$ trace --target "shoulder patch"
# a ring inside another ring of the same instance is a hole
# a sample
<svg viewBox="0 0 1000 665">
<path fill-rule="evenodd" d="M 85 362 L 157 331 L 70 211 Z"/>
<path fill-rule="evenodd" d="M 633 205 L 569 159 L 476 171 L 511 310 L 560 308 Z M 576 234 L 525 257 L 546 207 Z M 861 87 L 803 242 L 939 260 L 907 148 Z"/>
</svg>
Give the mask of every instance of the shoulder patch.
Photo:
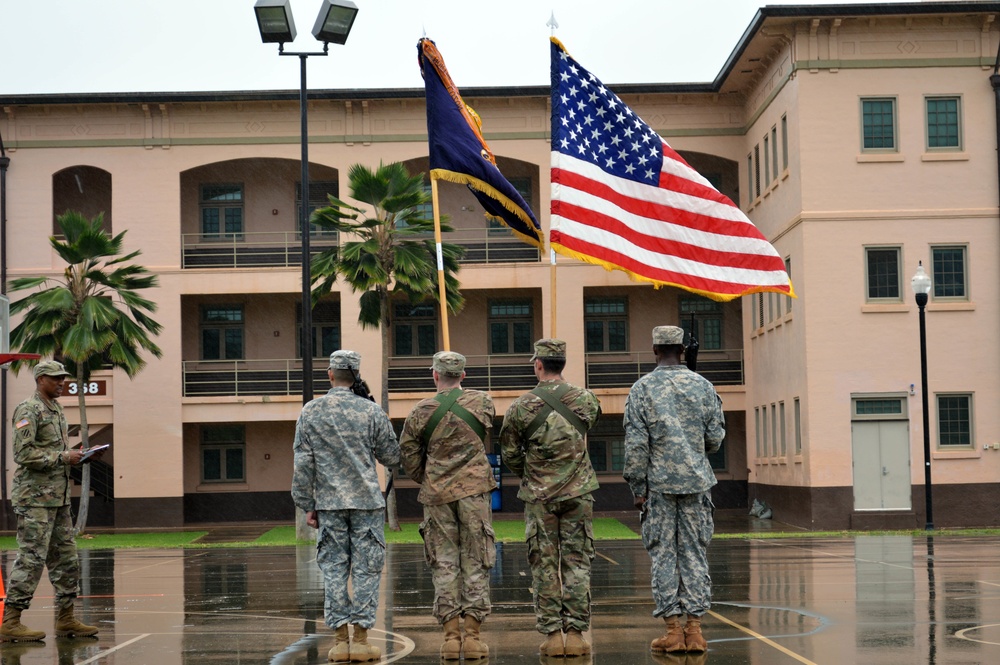
<svg viewBox="0 0 1000 665">
<path fill-rule="evenodd" d="M 20 429 L 24 427 L 29 425 L 29 421 L 26 417 L 16 423 L 15 426 L 16 429 Z"/>
</svg>

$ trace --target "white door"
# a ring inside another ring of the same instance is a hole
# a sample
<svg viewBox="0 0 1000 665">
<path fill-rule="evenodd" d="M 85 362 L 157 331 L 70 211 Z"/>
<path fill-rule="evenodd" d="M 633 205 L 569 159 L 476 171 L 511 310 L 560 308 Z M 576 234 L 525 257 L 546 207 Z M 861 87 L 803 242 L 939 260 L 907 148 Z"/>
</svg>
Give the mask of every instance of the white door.
<svg viewBox="0 0 1000 665">
<path fill-rule="evenodd" d="M 908 422 L 904 420 L 867 420 L 852 422 L 852 438 L 855 510 L 909 510 L 911 506 L 911 485 Z"/>
</svg>

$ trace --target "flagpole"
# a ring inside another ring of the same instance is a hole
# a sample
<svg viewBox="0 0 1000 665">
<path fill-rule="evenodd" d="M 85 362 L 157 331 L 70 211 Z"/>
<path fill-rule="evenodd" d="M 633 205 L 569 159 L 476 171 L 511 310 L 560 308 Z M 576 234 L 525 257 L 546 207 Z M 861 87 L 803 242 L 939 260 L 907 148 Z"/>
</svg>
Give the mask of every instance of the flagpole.
<svg viewBox="0 0 1000 665">
<path fill-rule="evenodd" d="M 450 351 L 450 339 L 448 321 L 445 277 L 443 260 L 442 245 L 437 178 L 432 173 L 431 182 L 432 203 L 436 249 L 437 267 L 439 287 L 439 299 L 443 347 L 443 351 Z"/>
<path fill-rule="evenodd" d="M 550 290 L 551 336 L 555 337 L 557 333 L 556 317 L 557 313 L 557 297 L 556 258 L 556 254 L 550 245 Z"/>
</svg>

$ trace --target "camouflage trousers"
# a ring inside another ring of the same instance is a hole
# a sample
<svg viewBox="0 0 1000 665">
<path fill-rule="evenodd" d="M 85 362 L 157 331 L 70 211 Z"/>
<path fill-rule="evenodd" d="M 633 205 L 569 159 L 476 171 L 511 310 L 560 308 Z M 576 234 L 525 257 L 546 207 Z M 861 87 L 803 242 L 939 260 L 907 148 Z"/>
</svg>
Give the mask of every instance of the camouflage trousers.
<svg viewBox="0 0 1000 665">
<path fill-rule="evenodd" d="M 643 542 L 651 558 L 652 591 L 655 603 L 654 617 L 671 616 L 684 613 L 699 616 L 703 615 L 711 606 L 711 584 L 707 556 L 707 548 L 714 531 L 713 513 L 714 509 L 709 492 L 681 495 L 675 495 L 650 492 L 644 505 L 641 528 Z"/>
<path fill-rule="evenodd" d="M 464 498 L 442 505 L 424 506 L 424 521 L 419 527 L 424 543 L 426 561 L 431 569 L 435 591 L 433 614 L 442 624 L 460 615 L 470 615 L 482 622 L 491 611 L 489 573 L 496 561 L 495 537 L 491 523 L 491 492 Z"/>
<path fill-rule="evenodd" d="M 537 630 L 544 634 L 571 629 L 587 631 L 590 623 L 590 586 L 591 566 L 595 553 L 592 524 L 593 512 L 593 497 L 589 494 L 555 502 L 531 502 L 525 504 L 526 537 L 529 564 L 531 568 Z"/>
<path fill-rule="evenodd" d="M 28 608 L 46 566 L 54 590 L 57 606 L 62 607 L 71 607 L 79 590 L 80 565 L 74 537 L 70 505 L 56 508 L 40 507 L 16 507 L 18 553 L 7 578 L 7 605 L 24 610 Z"/>
<path fill-rule="evenodd" d="M 317 538 L 317 563 L 324 576 L 325 598 L 324 604 L 326 624 L 333 629 L 350 622 L 370 629 L 375 624 L 382 570 L 385 556 L 384 509 L 372 510 L 346 510 L 318 511 L 319 531 Z M 353 601 L 348 592 L 348 580 L 349 576 L 354 596 Z"/>
</svg>

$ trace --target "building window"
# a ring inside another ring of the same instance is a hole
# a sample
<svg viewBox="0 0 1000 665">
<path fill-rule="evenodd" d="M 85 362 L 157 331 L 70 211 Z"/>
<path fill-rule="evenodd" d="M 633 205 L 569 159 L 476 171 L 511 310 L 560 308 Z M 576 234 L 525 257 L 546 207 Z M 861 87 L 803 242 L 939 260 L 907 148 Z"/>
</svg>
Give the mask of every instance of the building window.
<svg viewBox="0 0 1000 665">
<path fill-rule="evenodd" d="M 967 256 L 967 246 L 957 245 L 959 246 L 937 246 L 931 248 L 933 297 L 937 299 L 968 299 L 966 260 Z"/>
<path fill-rule="evenodd" d="M 778 179 L 780 172 L 778 158 L 778 149 L 777 126 L 771 128 L 771 138 L 773 173 L 774 179 Z"/>
<path fill-rule="evenodd" d="M 319 208 L 330 206 L 328 195 L 338 196 L 338 183 L 334 181 L 321 181 L 317 182 L 309 181 L 309 205 L 308 212 L 309 216 Z M 301 182 L 296 182 L 295 187 L 296 219 L 296 230 L 301 239 L 301 228 L 302 194 Z M 321 237 L 325 238 L 336 237 L 338 232 L 334 229 L 322 228 L 310 223 L 310 237 Z"/>
<path fill-rule="evenodd" d="M 201 231 L 203 239 L 209 240 L 216 239 L 223 239 L 230 240 L 243 238 L 243 186 L 239 184 L 202 184 L 200 190 Z"/>
<path fill-rule="evenodd" d="M 778 457 L 778 429 L 777 416 L 778 412 L 776 406 L 773 402 L 771 405 L 771 446 L 772 456 Z"/>
<path fill-rule="evenodd" d="M 202 350 L 201 359 L 206 360 L 231 360 L 244 358 L 244 310 L 242 305 L 204 305 L 201 311 L 201 340 Z"/>
<path fill-rule="evenodd" d="M 785 403 L 782 401 L 778 403 L 779 409 L 779 421 L 780 435 L 779 439 L 780 443 L 780 453 L 783 458 L 787 454 L 786 431 L 786 422 Z"/>
<path fill-rule="evenodd" d="M 788 169 L 788 156 L 789 152 L 788 145 L 788 129 L 787 116 L 783 115 L 781 119 L 782 154 L 782 169 L 784 170 Z"/>
<path fill-rule="evenodd" d="M 766 134 L 763 139 L 764 176 L 765 187 L 771 184 L 770 144 L 770 139 Z"/>
<path fill-rule="evenodd" d="M 962 145 L 961 136 L 960 99 L 956 97 L 929 97 L 925 99 L 926 105 L 926 137 L 928 149 L 961 149 Z"/>
<path fill-rule="evenodd" d="M 245 426 L 232 424 L 234 425 L 204 425 L 201 429 L 201 480 L 205 483 L 245 482 Z"/>
<path fill-rule="evenodd" d="M 758 458 L 762 456 L 762 447 L 761 424 L 761 416 L 759 407 L 754 407 L 755 427 L 755 432 L 756 454 Z"/>
<path fill-rule="evenodd" d="M 761 439 L 762 443 L 761 446 L 764 456 L 768 456 L 768 408 L 766 404 L 761 407 Z"/>
<path fill-rule="evenodd" d="M 531 178 L 527 177 L 514 177 L 507 179 L 514 188 L 521 196 L 532 211 L 533 209 L 531 202 Z M 493 217 L 487 217 L 488 228 L 490 235 L 497 235 L 510 234 L 509 227 Z"/>
<path fill-rule="evenodd" d="M 585 308 L 584 317 L 586 348 L 586 352 L 619 352 L 628 350 L 627 298 L 623 297 L 613 298 L 585 298 L 584 304 Z"/>
<path fill-rule="evenodd" d="M 864 150 L 883 151 L 896 151 L 896 100 L 892 98 L 878 98 L 861 100 L 862 110 L 862 145 Z"/>
<path fill-rule="evenodd" d="M 753 204 L 755 199 L 754 190 L 753 161 L 753 157 L 752 154 L 748 154 L 747 161 L 748 187 L 748 201 L 747 203 L 748 207 Z"/>
<path fill-rule="evenodd" d="M 679 299 L 679 319 L 685 334 L 685 344 L 689 343 L 692 332 L 698 341 L 701 350 L 717 350 L 723 348 L 722 321 L 723 308 L 722 303 L 698 296 Z M 694 321 L 694 329 L 692 330 L 692 317 Z"/>
<path fill-rule="evenodd" d="M 594 470 L 600 473 L 615 473 L 620 474 L 624 467 L 624 431 L 621 419 L 603 419 L 587 434 L 588 453 Z"/>
<path fill-rule="evenodd" d="M 761 196 L 762 191 L 761 186 L 760 150 L 760 145 L 758 144 L 754 146 L 753 157 L 754 168 L 753 181 L 754 190 L 757 197 Z"/>
<path fill-rule="evenodd" d="M 972 423 L 972 396 L 968 394 L 952 394 L 944 395 L 938 394 L 937 399 L 938 429 L 938 443 L 940 447 L 973 447 L 971 423 Z"/>
<path fill-rule="evenodd" d="M 335 351 L 341 349 L 340 311 L 339 302 L 320 302 L 313 307 L 312 314 L 312 344 L 313 356 L 317 358 L 327 357 Z M 301 357 L 302 321 L 302 307 L 300 302 L 296 308 L 297 322 L 297 357 Z"/>
<path fill-rule="evenodd" d="M 901 292 L 900 281 L 900 247 L 869 247 L 865 248 L 866 262 L 867 299 L 871 301 L 888 300 L 899 301 Z"/>
<path fill-rule="evenodd" d="M 437 350 L 437 307 L 434 303 L 415 304 L 408 303 L 396 303 L 394 309 L 393 326 L 394 356 L 432 356 Z"/>
<path fill-rule="evenodd" d="M 801 412 L 800 399 L 796 396 L 793 403 L 794 430 L 795 442 L 795 454 L 802 454 L 802 440 L 801 417 Z"/>
<path fill-rule="evenodd" d="M 514 354 L 531 353 L 533 348 L 532 327 L 532 304 L 530 300 L 490 300 L 489 304 L 490 354 Z"/>
<path fill-rule="evenodd" d="M 792 265 L 790 257 L 785 257 L 784 261 L 785 265 L 786 274 L 788 275 L 789 281 L 791 284 L 791 265 Z M 786 312 L 791 314 L 792 308 L 793 298 L 790 296 L 785 296 L 786 306 Z"/>
</svg>

